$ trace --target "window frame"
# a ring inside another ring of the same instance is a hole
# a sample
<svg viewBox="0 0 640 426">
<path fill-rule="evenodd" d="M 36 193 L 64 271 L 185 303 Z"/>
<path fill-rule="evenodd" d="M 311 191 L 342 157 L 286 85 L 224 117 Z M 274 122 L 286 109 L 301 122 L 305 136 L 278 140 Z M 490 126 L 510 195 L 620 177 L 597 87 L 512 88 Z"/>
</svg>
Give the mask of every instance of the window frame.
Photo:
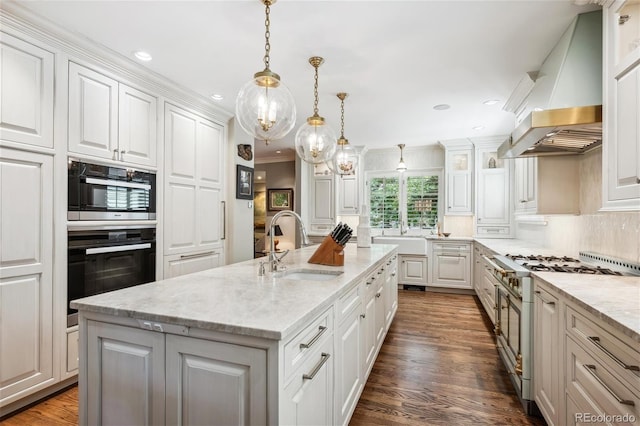
<svg viewBox="0 0 640 426">
<path fill-rule="evenodd" d="M 407 192 L 407 177 L 437 176 L 438 179 L 437 212 L 438 223 L 442 221 L 444 209 L 443 206 L 445 202 L 444 197 L 444 169 L 439 167 L 437 168 L 428 168 L 403 172 L 393 171 L 365 171 L 365 200 L 370 209 L 371 204 L 370 197 L 371 197 L 370 184 L 371 179 L 376 178 L 399 178 L 399 215 L 402 229 L 405 232 L 401 232 L 401 228 L 378 228 L 371 227 L 371 234 L 375 236 L 386 235 L 386 236 L 415 235 L 424 235 L 437 228 L 433 228 L 421 229 L 417 228 L 411 229 L 405 228 L 408 221 L 407 201 L 408 197 Z"/>
</svg>

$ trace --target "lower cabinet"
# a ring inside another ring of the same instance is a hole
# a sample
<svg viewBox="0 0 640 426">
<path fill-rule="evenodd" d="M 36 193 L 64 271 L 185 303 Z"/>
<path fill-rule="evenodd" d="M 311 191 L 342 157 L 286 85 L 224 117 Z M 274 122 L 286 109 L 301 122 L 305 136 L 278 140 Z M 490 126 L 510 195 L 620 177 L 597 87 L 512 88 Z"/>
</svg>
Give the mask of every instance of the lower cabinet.
<svg viewBox="0 0 640 426">
<path fill-rule="evenodd" d="M 471 274 L 471 243 L 463 242 L 438 242 L 433 244 L 432 253 L 433 264 L 432 265 L 433 275 L 431 285 L 437 287 L 472 289 Z"/>
<path fill-rule="evenodd" d="M 563 363 L 560 357 L 562 352 L 560 345 L 562 335 L 559 299 L 538 281 L 534 281 L 534 346 L 534 376 L 533 380 L 535 400 L 548 425 L 558 425 L 563 423 L 564 419 L 560 412 L 560 404 L 562 400 L 562 391 Z"/>
<path fill-rule="evenodd" d="M 81 414 L 80 424 L 129 424 L 144 425 L 167 424 L 267 424 L 267 354 L 266 350 L 157 332 L 101 322 L 89 321 L 87 327 L 87 370 L 92 386 L 87 386 L 86 415 Z"/>
<path fill-rule="evenodd" d="M 411 255 L 398 255 L 399 271 L 398 283 L 401 284 L 427 286 L 427 256 Z"/>
<path fill-rule="evenodd" d="M 164 273 L 164 278 L 166 279 L 178 276 L 201 271 L 218 267 L 224 264 L 223 249 L 217 249 L 217 250 L 207 251 L 201 253 L 185 254 L 165 256 Z"/>
</svg>

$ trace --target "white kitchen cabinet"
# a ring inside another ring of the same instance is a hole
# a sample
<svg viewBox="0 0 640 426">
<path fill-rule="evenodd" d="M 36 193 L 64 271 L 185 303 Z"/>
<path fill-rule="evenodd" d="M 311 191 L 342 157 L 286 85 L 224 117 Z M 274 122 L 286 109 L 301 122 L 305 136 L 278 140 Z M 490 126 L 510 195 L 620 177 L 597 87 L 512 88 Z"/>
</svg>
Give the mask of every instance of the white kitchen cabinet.
<svg viewBox="0 0 640 426">
<path fill-rule="evenodd" d="M 88 350 L 86 360 L 91 381 L 98 385 L 87 389 L 86 423 L 91 424 L 135 424 L 139 425 L 168 424 L 267 424 L 267 399 L 266 350 L 165 333 L 159 330 L 170 325 L 147 323 L 159 331 L 152 331 L 102 322 L 89 321 L 87 328 Z"/>
<path fill-rule="evenodd" d="M 2 147 L 0 151 L 0 224 L 1 228 L 0 249 L 0 369 L 1 373 L 0 388 L 0 408 L 54 384 L 57 379 L 54 372 L 54 310 L 53 253 L 54 242 L 53 193 L 53 157 L 46 155 L 11 149 Z"/>
<path fill-rule="evenodd" d="M 310 171 L 310 208 L 309 227 L 311 231 L 326 234 L 333 229 L 335 222 L 335 179 L 333 175 L 325 164 L 321 164 L 309 167 Z"/>
<path fill-rule="evenodd" d="M 477 243 L 474 243 L 474 252 L 473 285 L 476 293 L 492 323 L 495 324 L 496 308 L 495 310 L 496 300 L 496 283 L 491 273 L 491 267 L 485 258 L 490 258 L 494 253 Z"/>
<path fill-rule="evenodd" d="M 219 342 L 167 334 L 166 339 L 166 424 L 250 425 L 268 424 L 267 409 L 267 354 L 265 350 Z"/>
<path fill-rule="evenodd" d="M 332 339 L 328 339 L 310 356 L 308 356 L 305 362 L 284 389 L 280 424 L 293 425 L 327 425 L 334 424 L 333 417 L 333 362 Z"/>
<path fill-rule="evenodd" d="M 178 266 L 188 272 L 199 270 L 197 265 L 208 266 L 221 253 L 224 235 L 223 162 L 224 142 L 225 134 L 224 127 L 183 108 L 167 103 L 165 107 L 165 202 L 164 239 L 165 271 L 171 275 L 179 272 Z M 184 256 L 177 259 L 174 255 Z"/>
<path fill-rule="evenodd" d="M 428 258 L 426 256 L 412 255 L 398 255 L 398 267 L 399 271 L 398 280 L 398 284 L 416 285 L 425 286 L 427 285 L 427 262 Z"/>
<path fill-rule="evenodd" d="M 157 160 L 157 139 L 156 134 L 157 112 L 157 101 L 155 97 L 125 85 L 103 74 L 69 61 L 69 151 L 116 161 L 122 161 L 147 166 L 155 167 Z"/>
<path fill-rule="evenodd" d="M 101 322 L 89 321 L 87 327 L 86 363 L 90 382 L 96 385 L 85 388 L 87 405 L 80 405 L 80 424 L 131 424 L 144 425 L 165 424 L 165 347 L 163 334 Z"/>
<path fill-rule="evenodd" d="M 194 253 L 165 256 L 164 269 L 164 277 L 165 279 L 222 266 L 223 262 L 223 258 L 222 249 L 214 250 Z"/>
<path fill-rule="evenodd" d="M 385 265 L 385 295 L 384 299 L 385 303 L 386 321 L 386 328 L 390 327 L 392 321 L 398 308 L 398 284 L 397 261 L 397 256 L 395 255 L 387 261 Z"/>
<path fill-rule="evenodd" d="M 538 280 L 534 280 L 534 286 L 533 348 L 534 375 L 533 379 L 534 395 L 536 403 L 548 425 L 560 425 L 564 420 L 564 415 L 561 411 L 561 403 L 563 396 L 563 380 L 564 374 L 561 345 L 563 334 L 560 306 L 558 298 Z"/>
<path fill-rule="evenodd" d="M 445 147 L 445 173 L 446 177 L 445 198 L 445 214 L 450 215 L 473 215 L 473 169 L 474 165 L 473 158 L 473 147 L 470 140 L 462 140 L 444 141 L 440 143 Z"/>
<path fill-rule="evenodd" d="M 503 237 L 511 233 L 510 174 L 510 162 L 497 158 L 497 143 L 483 144 L 477 144 L 475 153 L 476 159 L 476 234 L 486 237 L 491 236 Z"/>
<path fill-rule="evenodd" d="M 47 148 L 53 148 L 53 115 L 54 57 L 53 53 L 10 35 L 2 31 L 0 41 L 0 74 L 2 78 L 2 89 L 0 93 L 0 139 Z"/>
<path fill-rule="evenodd" d="M 349 312 L 340 324 L 337 330 L 335 367 L 336 413 L 338 417 L 336 424 L 343 425 L 347 424 L 357 404 L 360 393 L 364 384 L 362 364 L 364 360 L 362 341 L 363 325 L 362 299 L 358 293 Z M 354 287 L 354 291 L 362 291 L 361 285 Z"/>
<path fill-rule="evenodd" d="M 618 0 L 609 5 L 604 11 L 604 99 L 605 116 L 603 120 L 603 206 L 605 210 L 640 210 L 640 22 L 640 6 L 637 2 Z"/>
<path fill-rule="evenodd" d="M 516 158 L 514 162 L 514 181 L 515 196 L 514 211 L 516 215 L 523 214 L 580 214 L 580 184 L 579 177 L 580 157 L 575 155 L 568 156 L 551 156 Z"/>
<path fill-rule="evenodd" d="M 356 175 L 349 175 L 335 178 L 338 184 L 338 193 L 339 197 L 338 214 L 341 215 L 353 215 L 358 214 L 359 208 L 358 185 L 358 180 Z"/>
<path fill-rule="evenodd" d="M 363 377 L 367 377 L 372 367 L 376 357 L 376 331 L 375 312 L 377 299 L 374 290 L 376 288 L 375 284 L 374 276 L 369 276 L 365 281 L 365 294 L 363 326 L 362 339 L 362 351 L 364 359 L 363 366 Z"/>
<path fill-rule="evenodd" d="M 471 243 L 465 242 L 438 242 L 433 244 L 432 251 L 432 265 L 433 275 L 430 285 L 437 287 L 472 289 L 471 274 Z"/>
</svg>

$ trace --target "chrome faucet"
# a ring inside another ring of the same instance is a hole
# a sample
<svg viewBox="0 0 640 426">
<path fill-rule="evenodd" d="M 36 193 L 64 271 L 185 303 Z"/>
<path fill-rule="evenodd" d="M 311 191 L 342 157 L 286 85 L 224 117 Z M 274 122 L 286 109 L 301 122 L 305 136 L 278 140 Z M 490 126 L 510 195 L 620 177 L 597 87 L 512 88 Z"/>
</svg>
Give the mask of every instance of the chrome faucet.
<svg viewBox="0 0 640 426">
<path fill-rule="evenodd" d="M 308 236 L 301 217 L 293 211 L 289 210 L 283 210 L 275 214 L 271 221 L 270 228 L 270 234 L 272 237 L 270 242 L 269 263 L 269 268 L 270 272 L 277 271 L 281 259 L 288 254 L 289 250 L 285 251 L 283 255 L 279 257 L 276 254 L 274 240 L 273 236 L 275 236 L 275 227 L 278 219 L 283 216 L 292 216 L 297 220 L 302 238 L 302 245 L 305 246 L 310 244 Z"/>
</svg>

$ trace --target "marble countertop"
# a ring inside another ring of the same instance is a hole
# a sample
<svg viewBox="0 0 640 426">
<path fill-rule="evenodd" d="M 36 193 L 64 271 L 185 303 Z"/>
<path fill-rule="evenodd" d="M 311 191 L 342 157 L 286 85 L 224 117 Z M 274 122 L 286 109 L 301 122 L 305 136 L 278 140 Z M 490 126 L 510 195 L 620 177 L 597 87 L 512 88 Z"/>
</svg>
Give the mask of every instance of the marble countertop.
<svg viewBox="0 0 640 426">
<path fill-rule="evenodd" d="M 533 276 L 542 280 L 554 288 L 561 294 L 577 304 L 616 329 L 640 343 L 640 277 L 626 276 L 575 274 L 556 272 L 532 272 Z M 475 240 L 487 248 L 501 255 L 509 254 L 533 255 L 531 254 L 579 257 L 577 253 L 560 253 L 556 250 L 539 246 L 523 240 L 513 239 L 477 239 Z"/>
<path fill-rule="evenodd" d="M 368 248 L 359 248 L 354 245 L 346 245 L 344 266 L 339 267 L 311 264 L 306 262 L 319 246 L 312 246 L 292 251 L 281 261 L 290 269 L 307 269 L 344 272 L 335 278 L 324 281 L 309 281 L 293 280 L 282 277 L 275 278 L 268 270 L 264 276 L 258 276 L 259 263 L 267 258 L 255 259 L 178 277 L 75 300 L 71 302 L 71 307 L 75 309 L 137 319 L 279 340 L 287 337 L 298 328 L 320 314 L 347 290 L 349 284 L 366 276 L 378 262 L 396 250 L 396 245 L 375 244 Z"/>
</svg>

